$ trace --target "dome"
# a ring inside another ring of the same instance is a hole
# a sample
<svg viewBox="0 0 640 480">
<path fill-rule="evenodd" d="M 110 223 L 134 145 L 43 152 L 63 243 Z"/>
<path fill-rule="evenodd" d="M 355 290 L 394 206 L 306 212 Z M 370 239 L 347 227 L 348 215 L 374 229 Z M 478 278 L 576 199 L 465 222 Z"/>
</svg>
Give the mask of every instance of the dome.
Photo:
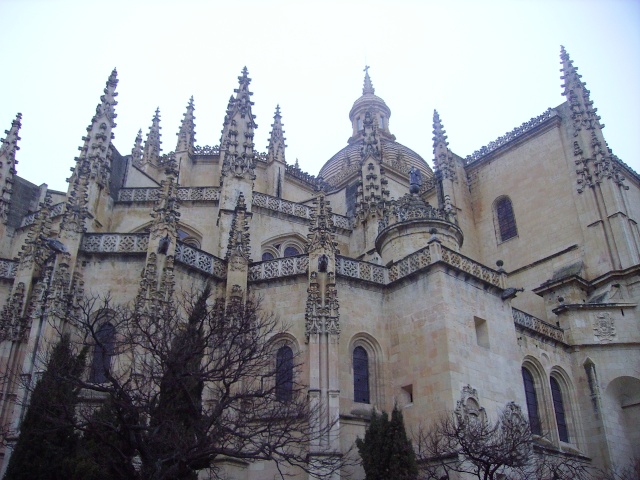
<svg viewBox="0 0 640 480">
<path fill-rule="evenodd" d="M 376 95 L 366 66 L 364 84 L 362 94 L 354 103 L 349 113 L 349 118 L 352 124 L 352 134 L 347 146 L 331 157 L 320 170 L 319 174 L 328 184 L 336 186 L 360 169 L 360 153 L 363 137 L 363 123 L 366 115 L 371 115 L 376 125 L 376 134 L 380 141 L 383 164 L 402 173 L 407 174 L 412 167 L 419 169 L 425 179 L 433 176 L 432 170 L 423 158 L 414 151 L 395 141 L 395 137 L 389 130 L 389 119 L 392 113 L 383 99 Z"/>
<path fill-rule="evenodd" d="M 408 175 L 409 170 L 413 167 L 419 168 L 425 179 L 433 176 L 433 171 L 423 158 L 418 154 L 404 145 L 392 140 L 381 138 L 382 156 L 384 165 Z M 344 148 L 330 158 L 322 167 L 319 174 L 326 182 L 332 185 L 336 185 L 353 172 L 361 170 L 359 164 L 361 158 L 360 151 L 361 147 L 360 142 L 354 142 Z"/>
</svg>

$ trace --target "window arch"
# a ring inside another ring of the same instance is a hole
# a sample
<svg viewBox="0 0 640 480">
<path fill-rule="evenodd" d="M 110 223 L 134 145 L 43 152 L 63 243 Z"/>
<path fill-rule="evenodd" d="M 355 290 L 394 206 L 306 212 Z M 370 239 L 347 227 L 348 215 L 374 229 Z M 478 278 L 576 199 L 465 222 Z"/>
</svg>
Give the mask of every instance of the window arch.
<svg viewBox="0 0 640 480">
<path fill-rule="evenodd" d="M 550 376 L 550 384 L 555 415 L 559 438 L 564 442 L 569 442 L 569 435 L 565 413 L 565 409 L 562 391 L 558 381 L 554 376 Z"/>
<path fill-rule="evenodd" d="M 499 241 L 502 242 L 518 236 L 515 216 L 511 200 L 508 196 L 501 196 L 494 203 L 494 216 L 496 225 L 496 229 Z"/>
<path fill-rule="evenodd" d="M 111 361 L 114 354 L 115 346 L 115 335 L 116 331 L 114 326 L 110 323 L 103 323 L 95 334 L 96 342 L 93 353 L 90 376 L 90 381 L 96 383 L 103 383 L 107 381 L 107 375 L 111 369 Z"/>
<path fill-rule="evenodd" d="M 367 351 L 361 346 L 357 346 L 353 351 L 353 374 L 354 396 L 354 401 L 360 403 L 370 403 L 369 367 L 369 361 Z"/>
<path fill-rule="evenodd" d="M 294 246 L 286 246 L 284 250 L 283 255 L 284 257 L 288 257 L 295 256 L 300 254 L 299 250 Z"/>
<path fill-rule="evenodd" d="M 293 350 L 287 345 L 283 345 L 277 350 L 276 357 L 276 387 L 275 391 L 277 400 L 283 402 L 287 402 L 292 399 L 293 391 L 293 381 L 294 357 Z"/>
<path fill-rule="evenodd" d="M 265 261 L 272 260 L 275 258 L 273 254 L 271 252 L 267 251 L 262 253 L 262 258 L 261 256 L 262 261 Z"/>
<path fill-rule="evenodd" d="M 526 368 L 522 366 L 522 373 L 528 416 L 531 432 L 537 435 L 541 435 L 542 432 L 539 414 L 538 401 L 533 374 Z"/>
</svg>

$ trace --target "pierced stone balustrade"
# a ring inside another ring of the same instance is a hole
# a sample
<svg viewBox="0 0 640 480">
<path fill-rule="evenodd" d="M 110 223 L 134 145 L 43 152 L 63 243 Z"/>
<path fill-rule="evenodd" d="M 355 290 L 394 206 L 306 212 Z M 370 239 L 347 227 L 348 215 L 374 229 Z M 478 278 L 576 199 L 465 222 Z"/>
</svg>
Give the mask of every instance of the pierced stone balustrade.
<svg viewBox="0 0 640 480">
<path fill-rule="evenodd" d="M 383 285 L 387 283 L 387 275 L 385 275 L 386 268 L 385 267 L 340 256 L 336 256 L 336 275 L 341 276 L 348 277 Z"/>
<path fill-rule="evenodd" d="M 63 214 L 64 212 L 65 202 L 60 203 L 56 204 L 51 207 L 50 218 L 54 218 Z M 39 211 L 36 211 L 25 216 L 21 223 L 21 227 L 25 227 L 30 225 L 34 223 L 35 218 Z"/>
<path fill-rule="evenodd" d="M 220 279 L 226 279 L 227 267 L 225 261 L 208 253 L 188 245 L 182 242 L 178 241 L 176 246 L 175 257 L 175 261 L 212 275 Z"/>
<path fill-rule="evenodd" d="M 306 219 L 311 219 L 312 207 L 305 205 L 285 200 L 258 192 L 254 192 L 252 204 L 256 206 L 271 210 Z M 351 230 L 351 224 L 349 218 L 338 214 L 333 214 L 332 219 L 336 227 L 347 230 Z"/>
<path fill-rule="evenodd" d="M 529 314 L 515 308 L 512 308 L 512 313 L 515 324 L 525 328 L 553 340 L 565 343 L 564 334 L 564 330 L 559 327 L 555 326 Z"/>
<path fill-rule="evenodd" d="M 218 201 L 220 194 L 218 187 L 179 187 L 177 191 L 177 196 L 180 201 Z M 160 190 L 155 188 L 123 188 L 118 192 L 118 202 L 152 202 L 157 200 Z"/>
<path fill-rule="evenodd" d="M 15 277 L 18 264 L 18 262 L 13 260 L 7 259 L 0 259 L 0 278 L 6 278 L 10 279 Z"/>
<path fill-rule="evenodd" d="M 81 251 L 89 253 L 147 253 L 149 239 L 147 233 L 133 234 L 129 233 L 125 234 L 113 233 L 101 234 L 103 233 L 88 233 L 83 235 L 82 241 L 80 247 Z"/>
<path fill-rule="evenodd" d="M 248 275 L 248 281 L 258 281 L 271 279 L 302 274 L 306 274 L 308 270 L 309 260 L 307 255 L 298 255 L 300 256 L 285 257 L 261 262 L 250 265 Z"/>
</svg>

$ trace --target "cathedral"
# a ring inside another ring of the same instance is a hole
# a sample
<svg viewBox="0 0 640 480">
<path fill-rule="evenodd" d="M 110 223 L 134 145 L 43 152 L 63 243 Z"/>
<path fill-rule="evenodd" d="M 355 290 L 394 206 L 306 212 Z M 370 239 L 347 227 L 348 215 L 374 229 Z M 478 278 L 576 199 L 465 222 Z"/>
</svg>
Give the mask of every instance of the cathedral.
<svg viewBox="0 0 640 480">
<path fill-rule="evenodd" d="M 24 411 L 19 383 L 5 374 L 15 370 L 23 380 L 34 381 L 38 372 L 36 357 L 57 339 L 47 313 L 64 300 L 91 291 L 125 304 L 210 282 L 219 298 L 260 296 L 265 310 L 275 313 L 288 330 L 272 338 L 278 357 L 299 356 L 303 364 L 299 380 L 308 390 L 308 401 L 325 407 L 319 423 L 335 422 L 325 441 L 309 446 L 309 456 L 346 452 L 363 433 L 372 410 L 401 408 L 409 431 L 457 408 L 494 417 L 509 401 L 520 405 L 538 442 L 554 452 L 573 456 L 600 468 L 624 467 L 640 453 L 640 176 L 610 151 L 589 92 L 564 48 L 561 52 L 563 103 L 545 111 L 464 158 L 449 149 L 444 118 L 433 112 L 433 151 L 417 153 L 398 142 L 392 131 L 391 109 L 377 93 L 366 68 L 362 93 L 349 110 L 350 140 L 313 176 L 285 158 L 284 129 L 280 109 L 276 108 L 266 153 L 259 152 L 253 142 L 255 123 L 248 70 L 244 68 L 225 112 L 219 146 L 196 146 L 193 98 L 187 105 L 173 152 L 161 152 L 160 116 L 157 111 L 145 139 L 140 131 L 130 152 L 120 152 L 114 145 L 117 76 L 115 69 L 109 77 L 74 164 L 67 192 L 54 191 L 16 175 L 21 114 L 14 119 L 0 146 L 0 367 L 4 373 L 0 398 L 0 418 L 16 436 Z M 274 477 L 269 463 L 236 462 L 227 464 L 229 478 L 249 480 Z M 364 479 L 363 470 L 352 466 L 332 478 Z M 1 453 L 4 472 L 11 450 L 11 442 Z"/>
</svg>

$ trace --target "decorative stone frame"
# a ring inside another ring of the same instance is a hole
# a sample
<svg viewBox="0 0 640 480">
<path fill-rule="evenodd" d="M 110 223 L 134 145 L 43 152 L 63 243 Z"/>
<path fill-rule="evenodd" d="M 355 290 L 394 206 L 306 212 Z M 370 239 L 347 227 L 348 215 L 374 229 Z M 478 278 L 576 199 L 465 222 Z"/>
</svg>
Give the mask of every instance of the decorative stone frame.
<svg viewBox="0 0 640 480">
<path fill-rule="evenodd" d="M 365 332 L 358 332 L 351 339 L 348 346 L 349 357 L 349 389 L 348 387 L 349 396 L 356 405 L 368 405 L 372 408 L 381 407 L 384 403 L 383 387 L 384 385 L 383 363 L 384 364 L 383 352 L 378 341 L 371 335 Z M 354 401 L 353 396 L 354 379 L 353 358 L 354 351 L 357 347 L 361 347 L 366 351 L 368 358 L 369 392 L 369 404 L 363 404 Z"/>
</svg>

